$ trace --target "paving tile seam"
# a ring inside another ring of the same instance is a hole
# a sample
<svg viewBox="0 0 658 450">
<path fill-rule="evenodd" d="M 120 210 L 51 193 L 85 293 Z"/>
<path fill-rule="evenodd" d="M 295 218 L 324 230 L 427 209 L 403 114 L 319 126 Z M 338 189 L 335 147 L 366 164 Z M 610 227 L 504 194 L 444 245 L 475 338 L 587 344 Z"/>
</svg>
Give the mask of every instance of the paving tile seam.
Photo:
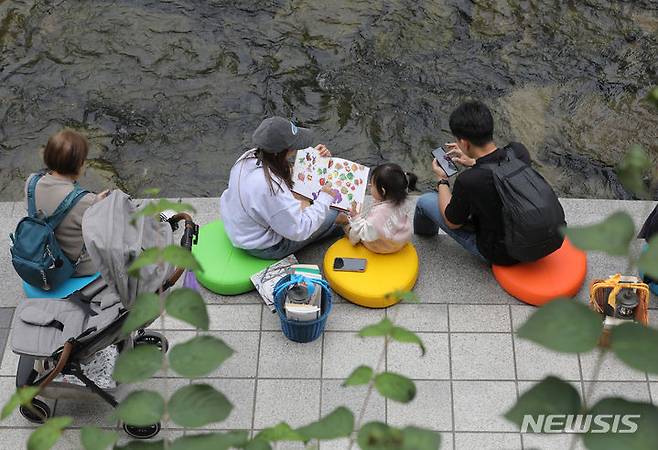
<svg viewBox="0 0 658 450">
<path fill-rule="evenodd" d="M 283 376 L 271 377 L 209 377 L 197 378 L 192 381 L 197 382 L 224 380 L 266 380 L 270 381 L 275 380 L 298 381 L 345 381 L 347 378 L 329 377 L 324 378 L 310 377 L 301 378 L 299 377 L 287 377 Z M 460 382 L 494 382 L 498 381 L 509 382 L 516 380 L 523 383 L 534 382 L 541 382 L 544 378 L 453 378 L 414 378 L 408 377 L 410 380 L 422 382 L 429 381 L 434 381 L 447 382 L 451 381 Z M 569 378 L 560 377 L 562 380 L 571 382 L 602 383 L 647 384 L 644 380 L 635 379 L 637 380 L 627 379 L 621 380 L 616 378 L 602 379 L 591 379 Z M 190 380 L 183 377 L 175 377 L 153 377 L 149 380 Z M 1 375 L 0 382 L 3 379 L 14 380 L 16 376 L 10 375 Z M 658 384 L 658 380 L 653 380 L 648 383 L 649 385 L 654 384 Z M 128 385 L 120 385 L 123 387 Z"/>
<path fill-rule="evenodd" d="M 449 334 L 447 333 L 456 334 L 510 334 L 510 331 L 445 331 L 423 330 L 419 330 L 409 329 L 415 333 L 430 334 Z M 265 333 L 272 333 L 281 334 L 280 330 L 272 329 L 265 329 L 261 330 L 257 329 L 248 329 L 244 330 L 208 330 L 208 332 L 237 333 L 255 333 L 261 331 Z M 343 333 L 356 334 L 361 330 L 360 329 L 348 330 L 327 330 L 322 334 Z M 156 331 L 173 332 L 193 332 L 193 329 L 171 329 L 167 330 L 158 330 Z M 303 344 L 299 345 L 303 347 Z"/>
<path fill-rule="evenodd" d="M 345 378 L 316 378 L 312 377 L 304 378 L 293 378 L 281 377 L 215 377 L 195 378 L 192 382 L 197 383 L 220 380 L 227 381 L 234 380 L 238 381 L 253 380 L 259 380 L 274 381 L 278 380 L 293 381 L 345 381 Z M 476 383 L 478 382 L 489 383 L 499 381 L 503 381 L 507 383 L 513 381 L 518 381 L 522 383 L 539 383 L 545 379 L 535 378 L 412 378 L 406 377 L 413 381 L 436 381 L 447 382 L 451 381 L 458 382 Z M 560 377 L 562 380 L 576 383 L 582 381 L 586 383 L 612 383 L 635 384 L 646 384 L 645 380 L 630 380 L 608 379 L 602 380 L 588 379 L 582 380 L 579 378 L 568 378 Z M 188 378 L 180 377 L 163 377 L 159 378 L 152 378 L 152 380 L 189 380 Z M 13 380 L 16 377 L 4 374 L 1 378 L 9 379 Z M 658 381 L 650 381 L 649 386 L 652 384 L 658 384 Z M 555 375 L 559 377 L 559 374 Z"/>
<path fill-rule="evenodd" d="M 517 337 L 514 331 L 514 327 L 512 307 L 508 306 L 509 319 L 509 323 L 512 337 L 511 341 L 512 345 L 512 355 L 514 367 L 516 396 L 517 402 L 520 397 L 520 393 L 518 373 L 518 368 L 516 350 L 516 341 Z M 521 450 L 525 449 L 524 443 L 522 437 L 520 437 L 521 445 Z"/>
<path fill-rule="evenodd" d="M 248 429 L 246 428 L 192 428 L 170 427 L 164 427 L 163 425 L 162 430 L 171 431 L 202 432 L 218 432 L 241 431 L 249 431 L 258 432 L 263 430 L 263 428 Z M 492 430 L 488 431 L 478 430 L 469 431 L 465 430 L 441 429 L 432 430 L 440 433 L 469 434 L 497 434 L 520 435 L 537 435 L 544 436 L 544 434 L 538 433 L 524 433 L 508 431 L 498 431 Z M 36 430 L 38 426 L 0 426 L 0 430 Z M 96 426 L 100 429 L 105 430 L 115 430 L 120 429 L 120 427 L 112 426 Z M 79 430 L 88 425 L 74 425 L 67 427 L 67 430 Z M 555 433 L 556 436 L 561 434 Z"/>
<path fill-rule="evenodd" d="M 485 301 L 481 302 L 460 302 L 442 301 L 438 302 L 428 301 L 422 301 L 418 303 L 396 305 L 396 306 L 411 307 L 421 305 L 441 305 L 464 306 L 478 306 L 482 307 L 491 306 L 516 306 L 535 309 L 532 306 L 514 299 L 511 297 L 509 302 L 503 302 L 497 301 L 489 302 Z M 206 306 L 241 306 L 262 305 L 261 301 L 254 300 L 236 301 L 227 301 L 221 300 L 221 303 L 206 300 Z M 334 305 L 351 305 L 356 308 L 357 306 L 347 301 L 342 300 L 333 302 Z M 649 310 L 658 310 L 658 307 L 650 305 Z M 385 309 L 388 310 L 396 307 L 391 307 Z M 3 308 L 15 308 L 13 307 L 0 307 Z M 277 317 L 273 313 L 272 317 Z"/>
<path fill-rule="evenodd" d="M 654 402 L 652 393 L 651 384 L 651 379 L 648 372 L 645 373 L 645 374 L 648 392 L 649 394 L 649 400 L 652 404 Z"/>
<path fill-rule="evenodd" d="M 319 398 L 318 411 L 318 418 L 322 417 L 323 396 L 324 386 L 324 379 L 323 375 L 324 371 L 324 347 L 325 333 L 322 333 L 321 339 L 320 350 L 321 354 L 320 359 L 320 375 L 321 379 L 320 384 Z"/>
<path fill-rule="evenodd" d="M 258 394 L 258 382 L 259 378 L 258 376 L 259 372 L 260 360 L 260 352 L 262 340 L 262 325 L 263 319 L 264 309 L 261 304 L 260 327 L 258 336 L 258 344 L 256 352 L 256 376 L 254 379 L 254 386 L 252 407 L 251 424 L 251 429 L 253 430 L 255 425 L 257 404 Z"/>
<path fill-rule="evenodd" d="M 454 387 L 453 379 L 452 356 L 452 349 L 450 323 L 450 309 L 449 306 L 446 310 L 446 325 L 448 329 L 447 343 L 448 345 L 449 384 L 450 398 L 451 422 L 453 430 L 454 430 L 456 422 L 455 415 Z M 453 435 L 452 444 L 453 450 L 456 450 L 456 445 L 455 440 Z"/>
</svg>

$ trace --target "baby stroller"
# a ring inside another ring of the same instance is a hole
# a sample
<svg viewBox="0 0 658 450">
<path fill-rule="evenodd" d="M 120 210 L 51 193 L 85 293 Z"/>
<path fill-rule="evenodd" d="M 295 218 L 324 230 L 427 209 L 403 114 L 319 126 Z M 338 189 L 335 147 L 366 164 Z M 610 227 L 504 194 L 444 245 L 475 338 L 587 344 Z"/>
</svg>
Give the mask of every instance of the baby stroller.
<svg viewBox="0 0 658 450">
<path fill-rule="evenodd" d="M 95 282 L 63 299 L 25 299 L 17 308 L 13 319 L 12 351 L 20 356 L 16 377 L 16 386 L 39 386 L 39 396 L 52 399 L 79 397 L 84 393 L 97 395 L 115 408 L 118 403 L 114 396 L 114 388 L 103 388 L 88 376 L 86 369 L 103 351 L 107 359 L 107 349 L 114 348 L 108 378 L 120 352 L 138 345 L 154 344 L 166 353 L 168 345 L 165 337 L 156 332 L 140 330 L 127 336 L 121 333 L 121 328 L 138 295 L 143 293 L 164 291 L 174 285 L 184 271 L 167 264 L 149 266 L 142 269 L 139 278 L 128 277 L 127 268 L 145 248 L 167 246 L 173 244 L 173 233 L 181 220 L 186 223 L 180 245 L 190 250 L 198 235 L 198 228 L 188 214 L 177 214 L 164 223 L 147 216 L 132 220 L 132 216 L 138 209 L 124 192 L 114 191 L 105 199 L 88 209 L 83 218 L 83 235 L 85 246 L 101 275 Z M 50 406 L 35 396 L 31 408 L 21 407 L 20 412 L 29 421 L 42 423 L 51 415 Z M 125 432 L 135 438 L 145 439 L 155 436 L 161 428 L 159 423 L 140 427 L 123 424 Z"/>
</svg>

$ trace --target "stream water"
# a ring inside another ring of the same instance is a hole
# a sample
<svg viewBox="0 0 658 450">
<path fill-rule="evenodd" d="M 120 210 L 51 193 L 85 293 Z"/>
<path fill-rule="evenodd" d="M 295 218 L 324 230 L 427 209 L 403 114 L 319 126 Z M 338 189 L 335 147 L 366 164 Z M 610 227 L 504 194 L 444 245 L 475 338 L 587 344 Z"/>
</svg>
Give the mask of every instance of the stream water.
<svg viewBox="0 0 658 450">
<path fill-rule="evenodd" d="M 628 198 L 612 170 L 631 144 L 641 144 L 658 160 L 658 110 L 643 100 L 650 87 L 658 84 L 658 0 L 241 0 L 0 0 L 0 201 L 21 199 L 24 178 L 41 166 L 40 150 L 49 136 L 65 125 L 85 132 L 92 145 L 89 166 L 82 184 L 94 189 L 116 186 L 135 194 L 156 186 L 167 196 L 218 196 L 225 187 L 229 169 L 236 157 L 249 146 L 251 133 L 263 117 L 274 114 L 287 116 L 315 130 L 317 137 L 338 155 L 371 165 L 394 160 L 429 182 L 430 149 L 450 139 L 447 124 L 450 111 L 465 98 L 480 98 L 490 105 L 496 118 L 496 141 L 521 140 L 531 151 L 537 166 L 564 197 Z"/>
</svg>

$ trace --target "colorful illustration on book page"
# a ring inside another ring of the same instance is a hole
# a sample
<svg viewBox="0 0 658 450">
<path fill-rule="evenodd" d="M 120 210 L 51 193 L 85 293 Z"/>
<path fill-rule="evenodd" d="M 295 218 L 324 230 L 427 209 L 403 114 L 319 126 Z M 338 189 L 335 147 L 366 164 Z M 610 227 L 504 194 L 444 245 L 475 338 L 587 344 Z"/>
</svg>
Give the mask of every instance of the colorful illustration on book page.
<svg viewBox="0 0 658 450">
<path fill-rule="evenodd" d="M 315 174 L 322 169 L 317 166 L 321 164 L 323 159 L 313 147 L 297 151 L 296 158 L 293 169 L 294 192 L 302 195 L 310 199 L 315 199 L 313 195 L 316 191 L 316 187 L 320 186 Z"/>
<path fill-rule="evenodd" d="M 321 190 L 326 186 L 331 187 L 337 200 L 331 205 L 344 210 L 350 210 L 353 204 L 360 212 L 365 198 L 368 179 L 369 167 L 340 158 L 330 158 L 320 157 L 318 152 L 314 149 L 305 149 L 298 152 L 293 175 L 295 183 L 295 191 L 314 200 L 318 197 Z"/>
</svg>

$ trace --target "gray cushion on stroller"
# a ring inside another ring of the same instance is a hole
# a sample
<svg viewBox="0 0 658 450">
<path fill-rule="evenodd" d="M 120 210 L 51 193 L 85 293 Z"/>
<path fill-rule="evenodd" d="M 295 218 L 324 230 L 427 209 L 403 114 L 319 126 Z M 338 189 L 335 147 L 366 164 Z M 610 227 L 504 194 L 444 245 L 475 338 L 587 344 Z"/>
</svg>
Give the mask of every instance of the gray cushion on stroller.
<svg viewBox="0 0 658 450">
<path fill-rule="evenodd" d="M 119 305 L 102 310 L 98 310 L 98 315 L 93 316 L 84 310 L 80 305 L 65 299 L 26 299 L 21 302 L 17 308 L 13 325 L 12 339 L 11 346 L 14 353 L 38 357 L 48 357 L 61 347 L 69 338 L 76 337 L 89 328 L 94 327 L 100 331 L 119 315 Z"/>
</svg>

